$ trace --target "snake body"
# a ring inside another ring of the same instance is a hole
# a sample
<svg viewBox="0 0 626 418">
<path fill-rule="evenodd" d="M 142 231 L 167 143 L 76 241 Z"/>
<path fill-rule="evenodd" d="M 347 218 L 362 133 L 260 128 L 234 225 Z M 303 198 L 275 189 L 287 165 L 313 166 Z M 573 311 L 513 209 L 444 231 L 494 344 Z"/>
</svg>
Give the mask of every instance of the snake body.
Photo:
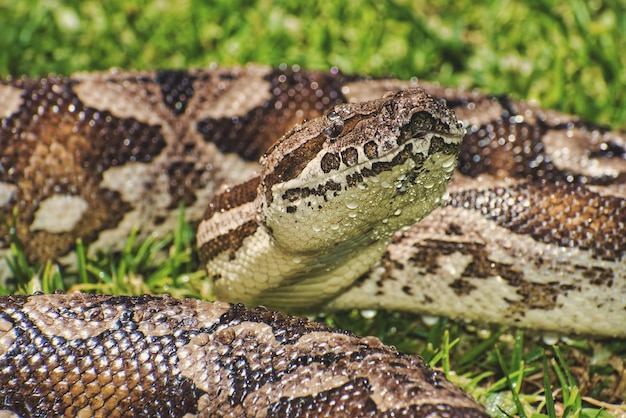
<svg viewBox="0 0 626 418">
<path fill-rule="evenodd" d="M 119 248 L 131 228 L 140 225 L 143 236 L 171 231 L 179 204 L 184 203 L 191 220 L 199 221 L 198 242 L 217 293 L 230 301 L 259 303 L 291 309 L 387 308 L 567 333 L 624 336 L 626 316 L 625 223 L 626 135 L 527 103 L 414 81 L 382 80 L 288 68 L 272 69 L 251 65 L 242 68 L 134 73 L 119 71 L 37 79 L 10 79 L 0 84 L 0 213 L 7 218 L 17 209 L 16 230 L 31 260 L 64 259 L 78 236 L 91 243 L 90 250 Z M 100 339 L 106 329 L 142 329 L 132 341 L 154 341 L 153 327 L 159 337 L 181 335 L 177 348 L 196 338 L 204 342 L 215 337 L 215 327 L 197 325 L 203 321 L 180 320 L 180 310 L 164 306 L 193 303 L 167 299 L 95 298 L 55 295 L 56 309 L 42 296 L 3 298 L 1 358 L 3 365 L 19 356 L 16 347 L 56 353 L 55 362 L 90 340 L 97 351 L 123 343 Z M 407 401 L 394 414 L 378 400 L 388 390 L 410 393 L 399 378 L 388 378 L 383 389 L 373 386 L 374 376 L 357 373 L 333 386 L 303 386 L 287 396 L 316 417 L 335 402 L 328 391 L 366 393 L 357 407 L 371 415 L 409 416 L 482 414 L 481 408 L 455 391 L 448 399 Z M 280 327 L 261 338 L 260 321 L 253 311 L 221 305 L 198 304 L 189 315 L 215 317 L 215 310 L 235 316 L 221 325 L 229 341 L 244 328 L 246 342 L 294 347 L 306 333 L 310 345 L 343 334 L 328 330 L 302 333 L 285 344 Z M 10 392 L 3 387 L 5 404 L 16 413 L 28 415 L 36 388 L 15 402 L 12 393 L 26 387 L 13 379 Z M 244 397 L 232 394 L 238 384 L 225 382 L 229 405 L 255 403 L 261 386 L 254 378 Z M 446 102 L 468 129 L 460 151 L 453 145 L 460 135 L 448 110 L 414 87 Z M 92 331 L 80 315 L 92 302 L 99 306 L 90 315 L 118 318 Z M 205 395 L 207 384 L 191 379 L 203 408 L 188 411 L 217 411 Z M 402 377 L 425 372 L 422 364 L 403 356 Z M 276 276 L 265 274 L 249 262 L 251 257 L 282 269 Z M 441 194 L 453 166 L 450 157 L 459 152 L 459 166 L 442 201 Z M 47 364 L 25 379 L 34 386 L 52 370 Z M 259 410 L 276 411 L 282 397 L 260 400 Z M 311 374 L 318 363 L 299 360 L 289 367 Z M 0 224 L 0 250 L 8 251 L 10 240 L 8 228 Z M 207 376 L 214 379 L 227 367 L 221 363 Z M 154 304 L 155 316 L 143 315 L 145 303 Z M 71 331 L 42 325 L 58 321 Z M 377 191 L 362 201 L 356 191 Z M 325 285 L 327 277 L 340 277 L 343 281 Z M 367 339 L 362 344 L 376 350 L 377 342 Z M 420 98 L 410 106 L 400 105 L 408 98 Z M 276 383 L 288 375 L 271 372 Z M 38 337 L 47 332 L 53 347 Z M 382 98 L 384 92 L 409 90 Z M 16 366 L 2 366 L 12 376 Z M 238 185 L 219 192 L 222 184 Z M 425 190 L 433 192 L 417 204 Z M 85 414 L 96 413 L 89 403 Z M 179 356 L 170 363 L 189 361 Z M 190 354 L 202 352 L 191 345 Z M 286 131 L 286 138 L 271 146 Z M 425 215 L 445 200 L 445 205 Z"/>
<path fill-rule="evenodd" d="M 417 357 L 401 355 L 374 338 L 361 338 L 295 317 L 288 317 L 261 309 L 250 309 L 225 303 L 150 297 L 117 297 L 73 294 L 5 297 L 1 299 L 0 336 L 0 408 L 6 408 L 15 416 L 53 416 L 104 417 L 127 416 L 159 417 L 208 416 L 254 417 L 309 416 L 314 417 L 345 416 L 368 417 L 486 417 L 482 407 Z"/>
</svg>

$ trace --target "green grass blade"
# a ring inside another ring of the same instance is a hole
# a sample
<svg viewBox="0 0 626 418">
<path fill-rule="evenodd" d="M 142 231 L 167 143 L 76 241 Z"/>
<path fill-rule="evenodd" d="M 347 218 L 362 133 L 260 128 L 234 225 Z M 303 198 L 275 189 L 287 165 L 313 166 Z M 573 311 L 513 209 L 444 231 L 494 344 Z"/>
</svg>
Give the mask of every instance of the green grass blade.
<svg viewBox="0 0 626 418">
<path fill-rule="evenodd" d="M 543 363 L 543 376 L 544 392 L 547 415 L 551 418 L 556 418 L 556 413 L 552 391 L 549 373 L 549 369 L 547 357 L 544 352 Z"/>
<path fill-rule="evenodd" d="M 499 363 L 502 370 L 504 374 L 504 377 L 511 393 L 514 402 L 516 406 L 518 415 L 522 418 L 526 418 L 526 414 L 520 399 L 519 394 L 519 389 L 520 387 L 516 380 L 515 384 L 510 376 L 512 376 L 517 379 L 519 379 L 509 372 L 502 357 L 500 350 L 496 347 L 495 352 Z M 522 370 L 518 370 L 519 375 L 523 375 L 523 367 Z"/>
</svg>

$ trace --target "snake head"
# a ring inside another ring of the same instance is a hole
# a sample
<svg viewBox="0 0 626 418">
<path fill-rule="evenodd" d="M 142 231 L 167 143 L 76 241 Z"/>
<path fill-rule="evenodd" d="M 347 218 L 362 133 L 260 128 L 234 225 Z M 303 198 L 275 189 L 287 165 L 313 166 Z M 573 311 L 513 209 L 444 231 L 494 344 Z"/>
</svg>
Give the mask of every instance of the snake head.
<svg viewBox="0 0 626 418">
<path fill-rule="evenodd" d="M 418 88 L 393 93 L 374 101 L 337 105 L 324 116 L 304 123 L 287 134 L 262 157 L 259 215 L 261 223 L 266 226 L 278 245 L 293 251 L 309 254 L 314 251 L 326 251 L 332 247 L 333 252 L 350 253 L 355 246 L 370 245 L 381 240 L 387 242 L 396 230 L 419 220 L 439 205 L 447 183 L 456 165 L 456 160 L 464 131 L 450 109 Z"/>
</svg>

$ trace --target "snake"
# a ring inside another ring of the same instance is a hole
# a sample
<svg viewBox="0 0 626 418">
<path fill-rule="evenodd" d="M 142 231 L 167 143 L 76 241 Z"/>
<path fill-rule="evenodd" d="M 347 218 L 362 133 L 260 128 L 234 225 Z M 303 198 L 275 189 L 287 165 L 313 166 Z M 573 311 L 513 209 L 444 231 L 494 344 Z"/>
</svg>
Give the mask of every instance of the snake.
<svg viewBox="0 0 626 418">
<path fill-rule="evenodd" d="M 119 250 L 134 227 L 142 237 L 162 235 L 174 229 L 180 204 L 197 228 L 197 246 L 219 303 L 150 296 L 56 295 L 7 296 L 0 298 L 0 405 L 9 416 L 187 416 L 485 416 L 485 409 L 418 358 L 396 352 L 378 341 L 252 306 L 261 305 L 291 313 L 348 309 L 386 309 L 563 334 L 624 337 L 625 301 L 626 134 L 530 103 L 421 81 L 346 75 L 334 68 L 327 72 L 251 64 L 243 67 L 135 72 L 114 69 L 107 72 L 3 80 L 0 84 L 0 215 L 15 222 L 0 224 L 0 254 L 9 255 L 12 233 L 18 234 L 28 260 L 70 262 L 77 237 L 89 243 L 89 251 Z M 11 275 L 6 264 L 0 266 L 0 278 Z"/>
</svg>

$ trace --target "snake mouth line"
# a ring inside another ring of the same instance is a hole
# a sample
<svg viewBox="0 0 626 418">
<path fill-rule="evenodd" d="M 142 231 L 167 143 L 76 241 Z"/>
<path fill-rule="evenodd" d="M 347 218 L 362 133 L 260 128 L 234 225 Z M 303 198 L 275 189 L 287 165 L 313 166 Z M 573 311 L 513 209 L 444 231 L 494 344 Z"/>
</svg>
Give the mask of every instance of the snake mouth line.
<svg viewBox="0 0 626 418">
<path fill-rule="evenodd" d="M 312 196 L 318 196 L 327 201 L 329 192 L 335 195 L 365 183 L 367 178 L 375 179 L 383 173 L 392 171 L 397 167 L 403 165 L 410 159 L 414 161 L 414 166 L 405 173 L 406 178 L 403 182 L 404 186 L 398 189 L 401 194 L 407 190 L 406 182 L 414 183 L 426 160 L 436 154 L 441 154 L 454 157 L 454 162 L 458 153 L 458 142 L 455 137 L 448 137 L 426 133 L 418 138 L 416 138 L 429 145 L 417 147 L 415 140 L 406 141 L 403 147 L 396 147 L 383 156 L 379 156 L 376 161 L 365 161 L 349 167 L 344 166 L 344 169 L 334 174 L 324 181 L 310 186 L 302 186 L 290 187 L 281 194 L 282 200 L 290 203 L 285 210 L 292 213 L 298 209 L 292 204 Z M 452 161 L 448 167 L 452 170 L 455 165 Z"/>
<path fill-rule="evenodd" d="M 462 139 L 450 136 L 444 136 L 433 133 L 428 133 L 418 138 L 428 139 L 428 149 L 420 149 L 417 145 L 415 139 L 408 141 L 401 149 L 390 152 L 384 157 L 372 162 L 368 161 L 354 166 L 355 170 L 353 174 L 347 174 L 346 177 L 349 186 L 354 186 L 364 178 L 369 177 L 375 177 L 386 171 L 391 171 L 397 166 L 404 164 L 408 159 L 412 159 L 416 165 L 410 172 L 420 169 L 424 162 L 429 158 L 436 154 L 440 154 L 457 157 L 458 153 L 458 146 Z"/>
</svg>

